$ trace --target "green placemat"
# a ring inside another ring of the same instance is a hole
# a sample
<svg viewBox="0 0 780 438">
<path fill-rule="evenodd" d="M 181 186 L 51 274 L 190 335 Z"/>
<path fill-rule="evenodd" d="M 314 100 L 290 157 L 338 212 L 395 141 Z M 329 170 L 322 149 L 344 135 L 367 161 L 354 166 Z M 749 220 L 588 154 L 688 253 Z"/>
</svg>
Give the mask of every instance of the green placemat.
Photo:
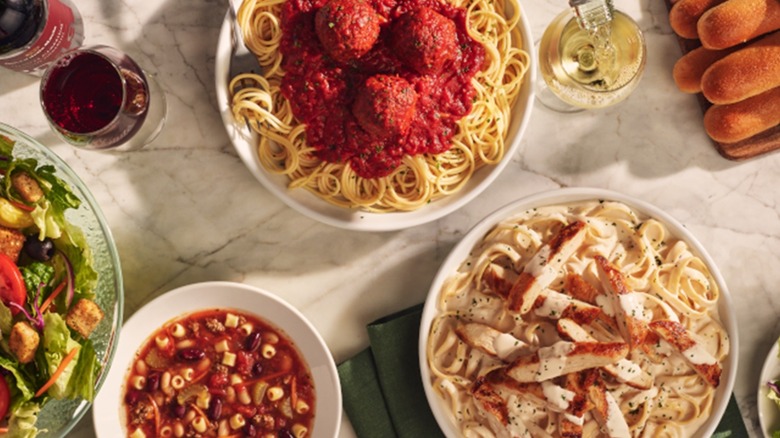
<svg viewBox="0 0 780 438">
<path fill-rule="evenodd" d="M 369 336 L 370 346 L 338 366 L 343 395 L 344 409 L 359 438 L 435 438 L 443 436 L 428 406 L 422 385 L 418 362 L 418 338 L 422 305 L 417 305 L 371 323 L 367 328 Z M 713 437 L 718 438 L 736 438 L 749 437 L 735 399 L 732 395 L 726 411 Z"/>
</svg>

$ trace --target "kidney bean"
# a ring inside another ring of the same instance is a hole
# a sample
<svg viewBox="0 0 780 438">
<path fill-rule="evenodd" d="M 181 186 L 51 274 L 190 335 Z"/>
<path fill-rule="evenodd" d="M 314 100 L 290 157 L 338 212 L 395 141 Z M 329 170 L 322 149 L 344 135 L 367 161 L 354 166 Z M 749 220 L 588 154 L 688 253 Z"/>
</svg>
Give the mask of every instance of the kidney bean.
<svg viewBox="0 0 780 438">
<path fill-rule="evenodd" d="M 136 390 L 131 390 L 126 393 L 125 400 L 125 402 L 129 405 L 134 405 L 140 400 L 141 396 L 141 392 Z"/>
<path fill-rule="evenodd" d="M 249 352 L 255 352 L 260 346 L 262 341 L 261 336 L 259 332 L 256 331 L 249 334 L 245 340 L 244 349 Z"/>
<path fill-rule="evenodd" d="M 255 437 L 257 434 L 257 428 L 251 423 L 247 423 L 244 428 L 243 431 L 245 436 L 251 437 Z"/>
<path fill-rule="evenodd" d="M 256 362 L 253 367 L 252 370 L 253 374 L 256 376 L 261 376 L 264 370 L 262 363 L 258 362 Z"/>
<path fill-rule="evenodd" d="M 279 430 L 278 437 L 281 438 L 295 438 L 291 431 L 285 428 L 286 429 L 283 429 Z"/>
<path fill-rule="evenodd" d="M 147 378 L 146 384 L 146 388 L 147 392 L 154 392 L 158 390 L 160 385 L 160 374 L 156 373 L 152 373 L 154 374 L 150 374 Z"/>
<path fill-rule="evenodd" d="M 208 408 L 207 414 L 210 420 L 215 421 L 221 417 L 223 404 L 222 399 L 218 397 L 212 397 L 210 402 Z"/>
<path fill-rule="evenodd" d="M 171 414 L 176 418 L 183 418 L 186 412 L 186 407 L 180 404 L 176 401 L 174 400 L 171 404 Z"/>
<path fill-rule="evenodd" d="M 178 351 L 177 355 L 180 360 L 191 362 L 197 361 L 205 357 L 205 352 L 201 349 L 192 347 L 194 348 L 185 348 Z"/>
</svg>

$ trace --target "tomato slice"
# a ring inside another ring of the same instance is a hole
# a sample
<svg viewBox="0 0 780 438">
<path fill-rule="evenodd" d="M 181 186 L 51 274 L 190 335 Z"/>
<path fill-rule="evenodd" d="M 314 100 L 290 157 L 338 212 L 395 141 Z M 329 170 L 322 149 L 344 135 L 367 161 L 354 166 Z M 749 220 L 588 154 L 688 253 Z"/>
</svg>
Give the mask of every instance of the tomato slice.
<svg viewBox="0 0 780 438">
<path fill-rule="evenodd" d="M 20 306 L 24 306 L 27 296 L 26 289 L 22 275 L 20 271 L 12 259 L 7 255 L 0 253 L 0 299 L 5 304 L 15 303 Z M 20 311 L 15 307 L 10 307 L 12 314 L 16 314 Z"/>
<path fill-rule="evenodd" d="M 4 419 L 7 414 L 10 403 L 10 390 L 8 384 L 6 380 L 3 376 L 0 376 L 0 422 Z"/>
</svg>

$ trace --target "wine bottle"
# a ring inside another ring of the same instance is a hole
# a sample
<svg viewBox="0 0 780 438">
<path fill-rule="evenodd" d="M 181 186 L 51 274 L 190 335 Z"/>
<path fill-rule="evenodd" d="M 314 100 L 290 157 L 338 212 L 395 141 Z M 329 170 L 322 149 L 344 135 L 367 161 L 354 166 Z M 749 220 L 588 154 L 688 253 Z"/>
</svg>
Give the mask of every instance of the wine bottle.
<svg viewBox="0 0 780 438">
<path fill-rule="evenodd" d="M 40 76 L 45 68 L 63 53 L 80 46 L 83 41 L 83 22 L 80 14 L 70 0 L 0 0 L 0 67 Z"/>
</svg>

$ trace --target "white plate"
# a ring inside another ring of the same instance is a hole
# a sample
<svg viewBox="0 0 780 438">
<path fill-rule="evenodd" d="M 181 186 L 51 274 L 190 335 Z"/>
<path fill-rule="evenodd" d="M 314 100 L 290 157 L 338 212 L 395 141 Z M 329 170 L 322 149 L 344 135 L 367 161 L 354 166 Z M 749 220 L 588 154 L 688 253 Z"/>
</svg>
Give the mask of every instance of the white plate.
<svg viewBox="0 0 780 438">
<path fill-rule="evenodd" d="M 495 224 L 506 218 L 535 207 L 562 204 L 588 200 L 612 200 L 621 202 L 664 223 L 672 233 L 687 242 L 691 247 L 708 266 L 721 291 L 718 307 L 722 322 L 729 336 L 731 348 L 723 368 L 720 384 L 716 391 L 712 414 L 701 427 L 694 438 L 710 437 L 717 426 L 726 408 L 733 389 L 737 369 L 738 343 L 736 317 L 732 309 L 731 296 L 719 271 L 705 249 L 686 228 L 665 212 L 649 204 L 629 196 L 606 190 L 587 188 L 569 188 L 549 191 L 523 198 L 512 203 L 491 214 L 474 226 L 454 248 L 443 263 L 434 280 L 430 289 L 422 312 L 419 342 L 419 363 L 425 393 L 434 416 L 446 436 L 455 438 L 459 435 L 441 399 L 429 384 L 431 375 L 426 358 L 426 349 L 429 327 L 437 311 L 437 299 L 444 281 L 454 273 L 473 248 Z"/>
<path fill-rule="evenodd" d="M 402 229 L 426 223 L 440 218 L 454 211 L 469 202 L 485 189 L 501 172 L 518 150 L 520 141 L 529 121 L 534 98 L 532 87 L 536 77 L 536 55 L 527 15 L 521 10 L 520 28 L 524 47 L 531 57 L 529 70 L 512 114 L 505 157 L 496 166 L 484 166 L 475 173 L 463 189 L 454 195 L 443 198 L 412 212 L 374 213 L 334 206 L 303 189 L 288 190 L 288 177 L 268 173 L 259 162 L 256 150 L 257 139 L 246 127 L 236 125 L 231 111 L 227 86 L 229 81 L 230 39 L 230 25 L 227 15 L 220 32 L 216 52 L 215 81 L 218 107 L 229 137 L 243 162 L 264 187 L 292 208 L 313 219 L 336 227 L 366 231 L 386 231 Z"/>
<path fill-rule="evenodd" d="M 780 408 L 773 401 L 769 400 L 767 396 L 768 388 L 765 382 L 780 379 L 780 358 L 777 357 L 780 350 L 779 342 L 774 342 L 766 358 L 760 374 L 757 393 L 759 418 L 763 435 L 768 438 L 771 438 L 774 430 L 780 430 Z"/>
<path fill-rule="evenodd" d="M 314 379 L 316 399 L 316 411 L 312 438 L 330 438 L 337 436 L 341 421 L 342 409 L 340 384 L 335 363 L 325 343 L 313 327 L 300 312 L 271 293 L 244 284 L 227 282 L 206 282 L 184 286 L 169 292 L 155 299 L 134 314 L 123 327 L 116 355 L 102 390 L 96 398 L 93 409 L 93 420 L 97 436 L 103 438 L 117 438 L 127 436 L 126 430 L 120 422 L 123 407 L 122 396 L 125 377 L 138 349 L 150 335 L 167 322 L 182 315 L 196 311 L 214 308 L 228 309 L 233 308 L 246 313 L 250 313 L 270 322 L 285 332 L 296 345 L 306 361 Z"/>
</svg>

